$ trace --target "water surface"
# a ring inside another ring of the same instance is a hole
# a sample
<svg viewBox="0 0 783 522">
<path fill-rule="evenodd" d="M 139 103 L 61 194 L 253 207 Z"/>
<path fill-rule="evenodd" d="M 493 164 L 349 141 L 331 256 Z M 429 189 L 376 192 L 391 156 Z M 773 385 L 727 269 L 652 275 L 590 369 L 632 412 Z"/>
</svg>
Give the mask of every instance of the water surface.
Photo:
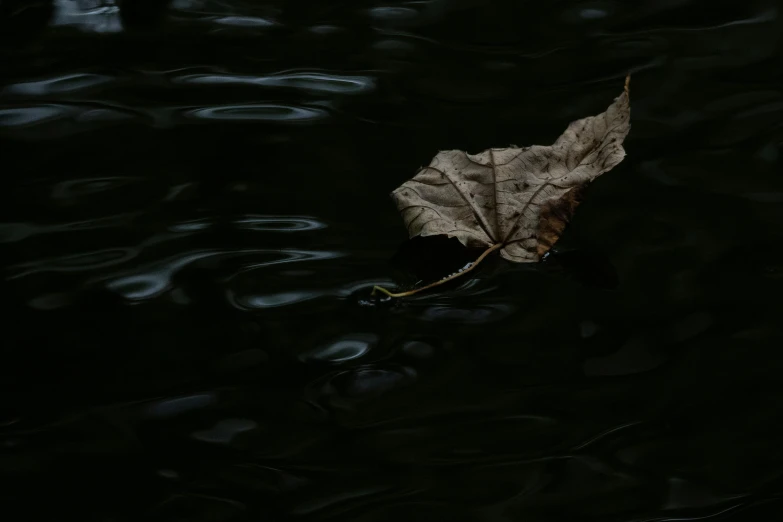
<svg viewBox="0 0 783 522">
<path fill-rule="evenodd" d="M 4 20 L 0 93 L 0 238 L 4 319 L 0 464 L 8 506 L 20 504 L 20 517 L 95 520 L 576 521 L 773 520 L 783 512 L 781 343 L 783 50 L 780 6 L 754 0 L 723 8 L 705 1 L 581 2 L 446 1 L 318 3 L 174 0 L 168 12 L 118 10 L 114 2 L 57 0 L 49 18 L 29 11 Z M 629 70 L 632 80 L 632 126 L 624 162 L 594 183 L 558 249 L 576 253 L 562 271 L 490 262 L 465 284 L 394 304 L 366 299 L 373 284 L 395 284 L 392 258 L 408 237 L 388 194 L 440 150 L 548 144 L 574 119 L 601 112 L 619 92 Z M 609 266 L 616 284 L 604 284 L 599 266 Z"/>
</svg>

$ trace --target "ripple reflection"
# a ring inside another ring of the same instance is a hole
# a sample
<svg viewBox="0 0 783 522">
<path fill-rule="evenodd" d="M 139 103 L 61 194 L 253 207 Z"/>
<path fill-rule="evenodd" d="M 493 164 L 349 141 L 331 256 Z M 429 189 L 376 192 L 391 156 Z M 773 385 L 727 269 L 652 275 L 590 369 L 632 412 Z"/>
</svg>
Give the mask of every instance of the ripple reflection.
<svg viewBox="0 0 783 522">
<path fill-rule="evenodd" d="M 41 80 L 11 84 L 3 88 L 1 92 L 6 95 L 42 96 L 73 93 L 113 82 L 115 80 L 109 76 L 93 74 L 69 74 Z"/>
<path fill-rule="evenodd" d="M 213 393 L 206 393 L 161 400 L 149 405 L 146 411 L 151 417 L 166 418 L 174 416 L 191 411 L 198 410 L 217 403 L 217 396 Z"/>
<path fill-rule="evenodd" d="M 276 308 L 299 303 L 320 297 L 323 293 L 312 291 L 296 291 L 275 293 L 260 295 L 236 295 L 235 292 L 228 290 L 227 297 L 230 303 L 235 307 L 239 309 L 246 310 L 269 308 Z"/>
<path fill-rule="evenodd" d="M 270 258 L 245 264 L 241 269 L 235 271 L 227 280 L 229 281 L 239 274 L 265 267 L 284 263 L 340 257 L 341 253 L 325 251 L 256 249 L 252 250 L 220 251 L 196 251 L 151 264 L 138 271 L 112 276 L 106 284 L 112 290 L 130 300 L 143 300 L 155 298 L 171 288 L 173 276 L 185 267 L 197 261 L 208 258 L 264 255 Z M 232 301 L 237 304 L 237 299 L 233 297 Z"/>
<path fill-rule="evenodd" d="M 295 232 L 309 230 L 314 230 L 326 228 L 326 224 L 313 217 L 301 216 L 271 216 L 249 215 L 249 216 L 233 221 L 237 228 L 258 231 Z"/>
<path fill-rule="evenodd" d="M 297 106 L 276 104 L 245 104 L 243 105 L 227 105 L 185 110 L 184 115 L 193 119 L 206 120 L 239 121 L 266 121 L 289 122 L 299 122 L 321 120 L 329 117 L 329 113 L 322 109 L 309 108 Z"/>
<path fill-rule="evenodd" d="M 418 381 L 418 373 L 414 368 L 398 365 L 379 365 L 371 364 L 333 373 L 309 385 L 308 395 L 320 402 L 339 410 L 350 410 L 362 403 L 411 385 Z"/>
<path fill-rule="evenodd" d="M 313 72 L 299 72 L 297 73 L 282 73 L 266 76 L 233 75 L 221 74 L 203 74 L 185 75 L 173 80 L 178 83 L 212 85 L 249 85 L 298 89 L 306 92 L 322 94 L 355 94 L 371 91 L 374 87 L 373 77 L 357 75 L 342 75 Z"/>
<path fill-rule="evenodd" d="M 0 127 L 20 127 L 38 124 L 62 118 L 68 115 L 67 107 L 60 105 L 48 104 L 35 106 L 0 109 Z"/>
<path fill-rule="evenodd" d="M 16 265 L 10 268 L 20 271 L 7 276 L 9 280 L 18 279 L 35 274 L 49 272 L 57 272 L 61 273 L 91 271 L 122 264 L 136 257 L 140 252 L 134 248 L 116 248 L 99 250 L 37 261 Z"/>
<path fill-rule="evenodd" d="M 67 222 L 60 224 L 42 224 L 25 222 L 7 223 L 0 223 L 0 243 L 9 243 L 21 241 L 34 236 L 53 233 L 73 231 L 84 231 L 118 227 L 126 225 L 135 214 L 120 214 L 118 215 L 97 218 L 89 220 L 71 222 Z"/>
<path fill-rule="evenodd" d="M 122 108 L 56 104 L 38 104 L 40 105 L 19 106 L 0 108 L 0 128 L 8 128 L 19 136 L 31 136 L 23 131 L 30 129 L 43 130 L 56 136 L 62 136 L 85 132 L 113 123 L 137 120 L 143 117 L 135 112 Z"/>
<path fill-rule="evenodd" d="M 214 17 L 209 20 L 215 23 L 221 25 L 237 27 L 264 28 L 276 26 L 278 24 L 271 20 L 259 17 L 241 16 L 224 16 L 220 17 Z"/>
<path fill-rule="evenodd" d="M 377 335 L 370 333 L 354 333 L 337 338 L 331 342 L 303 354 L 299 358 L 304 362 L 314 362 L 341 363 L 354 360 L 360 358 L 371 350 L 372 346 L 377 343 L 379 339 Z"/>
</svg>

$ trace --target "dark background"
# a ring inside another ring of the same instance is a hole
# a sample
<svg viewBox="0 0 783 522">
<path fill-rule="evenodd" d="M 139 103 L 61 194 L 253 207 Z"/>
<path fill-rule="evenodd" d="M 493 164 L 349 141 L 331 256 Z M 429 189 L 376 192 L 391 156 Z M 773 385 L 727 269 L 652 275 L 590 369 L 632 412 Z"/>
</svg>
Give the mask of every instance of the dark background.
<svg viewBox="0 0 783 522">
<path fill-rule="evenodd" d="M 773 520 L 783 513 L 781 294 L 783 287 L 783 189 L 780 154 L 783 141 L 783 14 L 777 2 L 658 0 L 623 2 L 441 0 L 401 2 L 275 2 L 194 0 L 119 2 L 27 2 L 0 1 L 0 237 L 2 326 L 0 460 L 4 520 L 135 520 L 534 521 Z M 461 285 L 395 303 L 369 299 L 372 284 L 394 285 L 392 261 L 408 236 L 388 194 L 440 151 L 551 143 L 570 121 L 603 111 L 619 93 L 630 70 L 632 117 L 625 161 L 593 183 L 557 251 L 572 253 L 563 268 L 519 266 L 494 259 Z"/>
</svg>

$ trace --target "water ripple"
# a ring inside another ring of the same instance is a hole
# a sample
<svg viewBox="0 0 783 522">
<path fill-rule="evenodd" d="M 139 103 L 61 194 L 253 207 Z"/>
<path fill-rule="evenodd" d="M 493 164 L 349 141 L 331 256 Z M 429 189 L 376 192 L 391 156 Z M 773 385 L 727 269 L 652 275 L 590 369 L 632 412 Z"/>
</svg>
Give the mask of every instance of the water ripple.
<svg viewBox="0 0 783 522">
<path fill-rule="evenodd" d="M 70 201 L 75 198 L 99 193 L 111 190 L 134 183 L 142 182 L 142 178 L 138 177 L 122 176 L 115 176 L 111 177 L 74 179 L 58 183 L 54 185 L 51 192 L 52 198 L 66 200 Z"/>
<path fill-rule="evenodd" d="M 282 263 L 301 261 L 331 259 L 341 257 L 346 254 L 336 251 L 322 251 L 308 250 L 286 249 L 280 249 L 278 250 L 255 250 L 251 252 L 256 252 L 282 254 L 284 257 L 278 260 L 265 261 L 247 264 L 239 271 L 235 275 L 252 271 L 261 268 Z"/>
<path fill-rule="evenodd" d="M 42 123 L 62 118 L 71 114 L 66 106 L 60 105 L 49 104 L 45 105 L 24 107 L 16 107 L 0 109 L 0 127 L 23 127 Z"/>
<path fill-rule="evenodd" d="M 119 214 L 121 215 L 110 216 L 81 221 L 67 222 L 60 224 L 41 224 L 25 222 L 7 223 L 0 223 L 0 243 L 9 243 L 21 241 L 34 236 L 46 234 L 73 231 L 97 230 L 107 228 L 113 228 L 126 225 L 135 214 Z"/>
<path fill-rule="evenodd" d="M 274 293 L 259 295 L 238 295 L 230 289 L 227 293 L 227 298 L 232 305 L 237 308 L 243 310 L 248 310 L 268 308 L 274 308 L 291 305 L 321 297 L 323 293 L 315 291 L 293 291 Z"/>
<path fill-rule="evenodd" d="M 119 13 L 119 7 L 114 2 L 105 4 L 97 2 L 88 3 L 65 0 L 54 0 L 55 11 L 54 16 L 50 23 L 55 26 L 76 26 L 83 31 L 106 32 L 120 32 L 123 28 Z"/>
<path fill-rule="evenodd" d="M 305 353 L 300 356 L 300 360 L 307 362 L 315 362 L 342 363 L 358 359 L 369 352 L 379 339 L 377 335 L 370 333 L 355 333 L 343 336 L 313 350 Z"/>
<path fill-rule="evenodd" d="M 277 104 L 244 104 L 242 105 L 232 105 L 216 106 L 185 110 L 184 114 L 188 117 L 195 119 L 206 120 L 235 121 L 266 121 L 289 122 L 299 122 L 321 120 L 329 117 L 329 113 L 323 109 L 309 108 L 297 106 Z"/>
<path fill-rule="evenodd" d="M 209 20 L 219 25 L 248 28 L 266 28 L 278 25 L 275 21 L 265 18 L 245 16 L 221 16 L 210 18 Z"/>
<path fill-rule="evenodd" d="M 150 404 L 145 412 L 152 417 L 165 418 L 174 416 L 191 411 L 198 410 L 217 403 L 217 396 L 213 393 L 204 393 L 161 400 Z"/>
<path fill-rule="evenodd" d="M 63 273 L 93 271 L 123 264 L 139 255 L 139 250 L 135 248 L 115 248 L 113 249 L 105 249 L 48 259 L 44 259 L 17 265 L 11 267 L 12 270 L 18 270 L 18 272 L 13 272 L 8 276 L 9 280 L 18 279 L 41 273 L 52 272 Z"/>
<path fill-rule="evenodd" d="M 294 250 L 290 249 L 255 249 L 251 250 L 217 251 L 196 251 L 187 253 L 148 265 L 138 270 L 110 276 L 106 284 L 112 290 L 130 300 L 144 300 L 156 297 L 170 289 L 172 277 L 185 267 L 199 260 L 210 258 L 225 258 L 241 256 L 256 256 L 260 254 L 270 256 L 272 259 L 247 263 L 226 280 L 229 281 L 238 274 L 273 265 L 307 260 L 326 259 L 341 256 L 339 252 Z"/>
<path fill-rule="evenodd" d="M 301 216 L 263 216 L 249 215 L 249 216 L 233 221 L 237 228 L 258 231 L 291 232 L 295 232 L 309 230 L 314 230 L 326 228 L 326 224 L 313 217 Z"/>
<path fill-rule="evenodd" d="M 317 94 L 355 94 L 368 92 L 374 89 L 374 79 L 368 76 L 356 75 L 342 75 L 313 72 L 300 72 L 298 73 L 282 73 L 266 76 L 233 75 L 223 74 L 200 74 L 186 75 L 173 79 L 175 83 L 214 85 L 246 85 L 289 88 Z"/>
<path fill-rule="evenodd" d="M 142 117 L 137 111 L 133 111 L 119 107 L 84 106 L 71 104 L 40 104 L 25 106 L 16 106 L 0 108 L 0 129 L 6 128 L 20 136 L 31 136 L 24 131 L 31 129 L 39 130 L 41 128 L 56 136 L 62 136 L 84 132 L 115 123 L 136 120 Z"/>
<path fill-rule="evenodd" d="M 250 103 L 237 105 L 222 105 L 191 108 L 164 107 L 137 108 L 132 111 L 123 107 L 99 106 L 86 106 L 71 104 L 43 104 L 27 106 L 0 107 L 0 129 L 6 128 L 20 136 L 40 136 L 43 131 L 45 135 L 62 136 L 84 132 L 122 122 L 136 121 L 150 126 L 169 127 L 176 122 L 174 118 L 179 112 L 188 120 L 227 121 L 240 122 L 262 121 L 286 123 L 313 122 L 329 118 L 330 114 L 326 109 L 322 108 L 270 103 Z M 27 130 L 36 130 L 39 134 L 23 134 Z"/>
<path fill-rule="evenodd" d="M 334 373 L 326 376 L 320 380 L 312 383 L 309 387 L 308 395 L 312 394 L 315 399 L 322 401 L 333 408 L 350 410 L 364 402 L 409 386 L 416 382 L 419 376 L 415 369 L 399 365 L 365 365 Z"/>
<path fill-rule="evenodd" d="M 198 219 L 196 220 L 185 221 L 173 224 L 168 227 L 169 231 L 177 233 L 182 232 L 188 233 L 193 232 L 197 232 L 209 229 L 213 224 L 209 219 Z"/>
<path fill-rule="evenodd" d="M 11 84 L 5 87 L 0 92 L 5 95 L 45 96 L 50 95 L 66 94 L 88 90 L 88 89 L 113 82 L 115 79 L 109 76 L 94 74 L 69 74 L 41 80 Z"/>
</svg>

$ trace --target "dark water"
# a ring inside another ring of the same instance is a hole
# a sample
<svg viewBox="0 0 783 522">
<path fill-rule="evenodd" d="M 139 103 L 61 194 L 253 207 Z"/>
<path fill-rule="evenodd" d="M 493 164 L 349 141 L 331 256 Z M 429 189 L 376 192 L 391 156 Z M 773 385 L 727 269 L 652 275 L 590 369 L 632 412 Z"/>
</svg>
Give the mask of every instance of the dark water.
<svg viewBox="0 0 783 522">
<path fill-rule="evenodd" d="M 716 2 L 677 0 L 552 2 L 453 0 L 324 3 L 174 0 L 168 13 L 156 2 L 125 2 L 121 19 L 112 2 L 58 0 L 51 14 L 43 2 L 0 2 L 2 33 L 0 109 L 0 244 L 3 268 L 0 455 L 4 520 L 197 521 L 323 520 L 338 521 L 771 521 L 783 514 L 782 384 L 783 189 L 780 154 L 783 141 L 783 34 L 781 5 L 770 1 Z M 440 150 L 551 143 L 571 120 L 600 112 L 620 93 L 626 72 L 632 71 L 632 126 L 624 162 L 593 184 L 559 248 L 568 261 L 558 270 L 491 262 L 463 285 L 392 304 L 366 299 L 373 284 L 394 285 L 392 262 L 408 236 L 388 194 Z"/>
</svg>

